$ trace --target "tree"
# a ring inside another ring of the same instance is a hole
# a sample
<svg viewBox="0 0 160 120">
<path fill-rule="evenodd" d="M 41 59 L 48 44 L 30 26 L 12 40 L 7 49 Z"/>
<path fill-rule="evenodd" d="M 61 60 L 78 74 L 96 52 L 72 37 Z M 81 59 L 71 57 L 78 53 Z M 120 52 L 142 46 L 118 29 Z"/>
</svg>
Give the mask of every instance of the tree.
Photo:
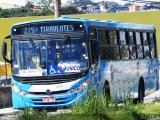
<svg viewBox="0 0 160 120">
<path fill-rule="evenodd" d="M 133 4 L 129 2 L 129 3 L 124 4 L 123 6 L 127 6 L 127 7 L 132 5 Z"/>
<path fill-rule="evenodd" d="M 49 9 L 50 6 L 53 1 L 51 0 L 40 0 L 40 4 L 46 9 Z"/>
<path fill-rule="evenodd" d="M 62 7 L 61 10 L 61 14 L 65 15 L 68 14 L 78 14 L 79 12 L 79 10 L 72 6 L 68 6 L 70 7 Z"/>
<path fill-rule="evenodd" d="M 60 13 L 61 15 L 60 10 L 61 4 L 61 0 L 54 0 L 54 9 L 55 13 L 54 11 L 55 15 L 55 19 L 56 18 L 60 17 Z"/>
<path fill-rule="evenodd" d="M 69 0 L 70 3 L 76 4 L 85 5 L 93 3 L 94 0 L 71 0 L 73 1 Z"/>
<path fill-rule="evenodd" d="M 53 4 L 53 0 L 28 0 L 29 2 L 39 4 L 41 8 L 42 7 L 46 9 L 49 9 L 51 4 L 52 2 Z"/>
<path fill-rule="evenodd" d="M 25 6 L 26 9 L 28 10 L 32 8 L 34 8 L 34 6 L 32 2 L 28 1 Z"/>
<path fill-rule="evenodd" d="M 39 14 L 43 16 L 53 15 L 53 12 L 49 9 L 44 9 L 46 8 L 42 9 L 41 13 Z"/>
</svg>

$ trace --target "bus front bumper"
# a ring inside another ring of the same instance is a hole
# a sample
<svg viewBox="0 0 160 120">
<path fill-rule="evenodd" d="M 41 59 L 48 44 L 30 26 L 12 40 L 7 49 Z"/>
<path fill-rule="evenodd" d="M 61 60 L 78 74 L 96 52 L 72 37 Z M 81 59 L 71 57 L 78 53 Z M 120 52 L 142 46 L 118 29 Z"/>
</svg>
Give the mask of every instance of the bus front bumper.
<svg viewBox="0 0 160 120">
<path fill-rule="evenodd" d="M 20 95 L 15 92 L 12 89 L 12 94 L 13 108 L 21 109 L 26 108 L 57 108 L 68 107 L 73 106 L 76 102 L 84 100 L 84 96 L 86 95 L 87 89 L 87 88 L 85 89 L 75 93 L 68 92 L 63 94 L 47 95 Z M 44 101 L 44 98 L 48 98 L 48 100 L 50 99 L 54 99 L 55 101 Z"/>
</svg>

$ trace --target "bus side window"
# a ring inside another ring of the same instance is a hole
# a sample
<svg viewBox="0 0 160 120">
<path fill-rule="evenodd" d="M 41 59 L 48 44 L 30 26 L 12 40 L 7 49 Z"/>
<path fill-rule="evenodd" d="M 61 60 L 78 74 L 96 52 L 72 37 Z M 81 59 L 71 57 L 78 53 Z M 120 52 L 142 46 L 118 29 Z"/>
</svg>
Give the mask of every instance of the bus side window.
<svg viewBox="0 0 160 120">
<path fill-rule="evenodd" d="M 102 60 L 111 60 L 110 48 L 108 38 L 108 31 L 104 29 L 100 29 L 99 32 L 99 42 L 100 52 L 100 56 Z"/>
<path fill-rule="evenodd" d="M 100 55 L 102 60 L 111 60 L 110 46 L 100 46 Z"/>
<path fill-rule="evenodd" d="M 146 59 L 150 58 L 149 46 L 148 41 L 147 33 L 143 32 L 145 33 L 142 33 L 142 36 L 144 48 L 144 56 Z"/>
<path fill-rule="evenodd" d="M 118 43 L 117 38 L 117 32 L 115 31 L 109 31 L 109 35 L 108 33 L 109 38 L 109 42 L 111 45 L 116 44 Z"/>
<path fill-rule="evenodd" d="M 110 48 L 110 52 L 112 60 L 120 60 L 119 46 L 117 45 L 111 45 Z"/>
<path fill-rule="evenodd" d="M 128 45 L 122 45 L 120 46 L 121 54 L 121 59 L 124 60 L 129 60 L 129 52 Z"/>
<path fill-rule="evenodd" d="M 106 30 L 102 29 L 103 30 L 99 30 L 99 45 L 108 45 L 108 40 L 107 35 L 108 37 L 108 32 Z"/>
<path fill-rule="evenodd" d="M 119 43 L 122 45 L 126 45 L 126 33 L 123 31 L 119 31 Z"/>
<path fill-rule="evenodd" d="M 117 45 L 118 41 L 117 40 L 118 36 L 116 35 L 118 35 L 117 31 L 112 31 L 104 30 L 103 33 L 103 35 L 106 35 L 102 37 L 103 36 L 100 37 L 101 34 L 102 36 L 102 31 L 101 32 L 99 35 L 100 43 L 100 51 L 101 59 L 104 60 L 120 60 L 119 47 L 119 45 Z"/>
<path fill-rule="evenodd" d="M 126 32 L 124 31 L 119 31 L 119 41 L 120 45 L 121 59 L 124 60 L 129 60 L 129 51 L 126 39 L 127 37 L 126 36 Z"/>
<path fill-rule="evenodd" d="M 136 32 L 135 34 L 136 34 L 135 38 L 136 37 L 137 51 L 137 55 L 138 59 L 143 59 L 143 50 L 142 43 L 141 39 L 140 32 Z"/>
<path fill-rule="evenodd" d="M 135 38 L 134 34 L 135 35 L 132 31 L 131 31 L 129 32 L 128 33 L 129 44 L 130 46 L 129 45 L 130 53 L 130 58 L 131 60 L 135 60 L 137 55 L 136 54 Z"/>
<path fill-rule="evenodd" d="M 155 33 L 149 33 L 149 35 L 150 45 L 155 45 Z"/>
<path fill-rule="evenodd" d="M 148 33 L 149 42 L 150 50 L 151 58 L 157 58 L 156 47 L 156 40 L 155 33 Z"/>
<path fill-rule="evenodd" d="M 118 43 L 119 43 L 118 40 L 119 35 L 118 37 L 118 31 L 112 30 L 108 31 L 109 44 L 110 46 L 109 45 L 110 50 L 110 54 L 111 60 L 120 60 L 119 46 Z"/>
<path fill-rule="evenodd" d="M 156 58 L 157 57 L 156 54 L 156 50 L 155 46 L 150 46 L 151 58 Z"/>
</svg>

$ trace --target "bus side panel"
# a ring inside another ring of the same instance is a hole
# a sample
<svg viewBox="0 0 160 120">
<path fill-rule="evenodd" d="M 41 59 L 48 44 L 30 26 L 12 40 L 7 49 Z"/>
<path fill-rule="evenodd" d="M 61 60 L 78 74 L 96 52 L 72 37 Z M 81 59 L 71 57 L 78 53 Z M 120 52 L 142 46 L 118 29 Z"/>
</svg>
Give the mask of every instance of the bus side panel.
<svg viewBox="0 0 160 120">
<path fill-rule="evenodd" d="M 155 92 L 153 91 L 158 90 L 155 88 L 158 88 L 159 84 L 159 78 L 158 80 L 159 76 L 159 72 L 158 59 L 153 59 L 152 58 L 151 63 L 149 67 L 150 74 L 148 75 L 150 75 L 150 79 L 149 84 L 150 93 Z"/>
<path fill-rule="evenodd" d="M 150 93 L 149 88 L 150 74 L 150 69 L 149 71 L 150 65 L 150 63 L 151 59 L 147 59 L 145 60 L 140 60 L 140 76 L 138 77 L 142 77 L 144 81 L 145 93 L 145 95 L 148 95 Z"/>
<path fill-rule="evenodd" d="M 99 77 L 100 81 L 100 84 L 102 85 L 99 85 L 103 87 L 101 90 L 103 91 L 104 85 L 105 85 L 105 81 L 108 81 L 110 85 L 111 79 L 111 72 L 109 67 L 109 63 L 106 61 L 101 61 L 100 60 L 99 65 L 100 79 Z"/>
<path fill-rule="evenodd" d="M 110 76 L 111 77 L 110 80 L 110 84 L 111 94 L 114 100 L 119 100 L 120 96 L 119 92 L 120 93 L 123 92 L 119 90 L 122 90 L 120 88 L 122 87 L 118 84 L 120 83 L 118 76 L 119 78 L 119 74 L 118 69 L 120 68 L 117 67 L 118 63 L 119 62 L 113 61 L 111 62 L 109 62 Z"/>
<path fill-rule="evenodd" d="M 138 86 L 139 78 L 138 73 L 139 75 L 138 71 L 137 67 L 138 69 L 138 65 L 139 61 L 135 60 L 131 60 L 130 64 L 131 63 L 129 66 L 131 67 L 130 70 L 130 79 L 132 80 L 130 90 L 131 97 L 136 98 L 138 97 Z"/>
</svg>

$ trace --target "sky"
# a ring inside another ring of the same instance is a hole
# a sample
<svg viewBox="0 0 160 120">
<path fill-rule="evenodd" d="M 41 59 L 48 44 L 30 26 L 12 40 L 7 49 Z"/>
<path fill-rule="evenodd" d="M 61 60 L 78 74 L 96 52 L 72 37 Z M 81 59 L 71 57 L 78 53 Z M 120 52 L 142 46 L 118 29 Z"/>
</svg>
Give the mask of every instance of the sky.
<svg viewBox="0 0 160 120">
<path fill-rule="evenodd" d="M 7 3 L 21 5 L 25 5 L 27 0 L 0 0 L 0 3 Z M 120 4 L 122 4 L 127 3 L 121 0 L 103 0 L 104 1 L 109 1 L 116 2 Z M 61 0 L 63 4 L 64 3 L 65 3 L 69 0 Z M 94 0 L 94 2 L 98 2 L 103 1 L 101 0 Z M 150 1 L 160 1 L 160 0 L 148 0 Z M 147 1 L 147 0 L 146 0 L 146 1 Z"/>
</svg>

